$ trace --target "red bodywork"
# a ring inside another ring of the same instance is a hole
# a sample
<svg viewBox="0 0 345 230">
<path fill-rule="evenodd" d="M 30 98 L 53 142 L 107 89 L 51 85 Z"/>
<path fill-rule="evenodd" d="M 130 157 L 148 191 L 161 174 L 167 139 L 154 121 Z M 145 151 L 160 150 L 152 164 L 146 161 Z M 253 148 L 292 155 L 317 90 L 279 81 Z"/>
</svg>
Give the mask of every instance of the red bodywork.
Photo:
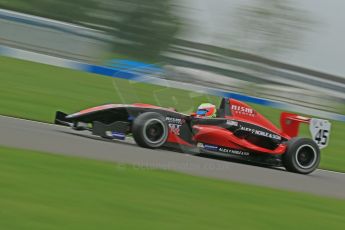
<svg viewBox="0 0 345 230">
<path fill-rule="evenodd" d="M 298 135 L 298 128 L 300 123 L 309 123 L 309 118 L 302 117 L 295 114 L 287 113 L 282 113 L 281 122 L 282 130 L 278 128 L 267 119 L 248 105 L 237 100 L 231 99 L 227 99 L 229 102 L 231 116 L 223 116 L 230 121 L 239 121 L 255 125 L 266 129 L 280 136 L 284 139 L 288 140 Z M 258 146 L 243 138 L 238 137 L 225 128 L 213 125 L 194 125 L 193 128 L 197 131 L 193 138 L 196 143 L 200 142 L 229 148 L 231 149 L 244 150 L 260 153 L 265 153 L 273 155 L 285 154 L 287 147 L 285 143 L 281 143 L 273 150 Z M 168 142 L 191 146 L 191 144 L 185 141 L 173 132 L 170 132 Z"/>
<path fill-rule="evenodd" d="M 282 129 L 278 128 L 267 119 L 251 107 L 243 102 L 233 99 L 228 99 L 224 98 L 222 103 L 225 111 L 224 115 L 213 118 L 197 118 L 192 115 L 188 115 L 176 112 L 174 109 L 169 109 L 147 104 L 140 103 L 127 105 L 123 104 L 112 104 L 94 107 L 67 116 L 68 119 L 77 118 L 101 111 L 111 110 L 121 108 L 152 111 L 159 111 L 162 113 L 171 113 L 179 117 L 185 122 L 189 121 L 191 125 L 192 133 L 191 139 L 182 138 L 179 128 L 182 124 L 173 124 L 170 128 L 167 142 L 181 145 L 191 147 L 200 143 L 223 147 L 231 149 L 259 153 L 274 155 L 280 155 L 285 153 L 287 147 L 285 142 L 293 137 L 297 136 L 300 123 L 309 123 L 309 118 L 302 117 L 295 114 L 287 113 L 282 113 L 280 122 Z M 259 132 L 259 136 L 268 134 L 279 140 L 275 148 L 267 148 L 250 140 L 244 136 L 240 136 L 231 131 L 227 128 L 219 125 L 195 123 L 194 125 L 193 120 L 201 119 L 205 121 L 224 120 L 234 123 L 242 123 L 255 128 L 245 128 L 252 132 Z M 261 132 L 257 130 L 266 130 Z"/>
</svg>

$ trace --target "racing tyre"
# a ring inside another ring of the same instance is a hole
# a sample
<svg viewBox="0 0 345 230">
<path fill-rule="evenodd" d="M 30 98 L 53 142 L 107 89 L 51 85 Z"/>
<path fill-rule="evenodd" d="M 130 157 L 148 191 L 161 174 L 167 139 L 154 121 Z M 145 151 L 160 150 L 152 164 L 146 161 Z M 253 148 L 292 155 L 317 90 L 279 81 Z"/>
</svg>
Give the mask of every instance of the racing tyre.
<svg viewBox="0 0 345 230">
<path fill-rule="evenodd" d="M 140 115 L 135 119 L 132 126 L 132 130 L 133 136 L 137 144 L 142 147 L 149 148 L 158 148 L 165 144 L 168 137 L 169 129 L 167 124 L 165 120 L 165 117 L 160 114 L 153 112 L 148 112 Z"/>
<path fill-rule="evenodd" d="M 309 174 L 315 170 L 316 170 L 319 165 L 320 161 L 320 150 L 317 144 L 313 140 L 306 138 L 301 138 L 297 137 L 290 140 L 287 144 L 287 150 L 283 157 L 283 163 L 285 167 L 288 171 L 303 174 Z"/>
</svg>

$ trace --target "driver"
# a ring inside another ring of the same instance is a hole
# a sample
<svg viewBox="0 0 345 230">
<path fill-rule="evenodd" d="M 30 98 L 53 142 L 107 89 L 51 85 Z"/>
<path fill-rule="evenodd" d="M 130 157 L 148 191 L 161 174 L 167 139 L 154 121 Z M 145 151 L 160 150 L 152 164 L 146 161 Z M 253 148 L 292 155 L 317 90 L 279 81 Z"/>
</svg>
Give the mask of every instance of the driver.
<svg viewBox="0 0 345 230">
<path fill-rule="evenodd" d="M 210 103 L 204 103 L 199 106 L 197 111 L 196 113 L 196 117 L 202 117 L 211 118 L 215 118 L 217 110 L 216 111 L 216 106 Z"/>
</svg>

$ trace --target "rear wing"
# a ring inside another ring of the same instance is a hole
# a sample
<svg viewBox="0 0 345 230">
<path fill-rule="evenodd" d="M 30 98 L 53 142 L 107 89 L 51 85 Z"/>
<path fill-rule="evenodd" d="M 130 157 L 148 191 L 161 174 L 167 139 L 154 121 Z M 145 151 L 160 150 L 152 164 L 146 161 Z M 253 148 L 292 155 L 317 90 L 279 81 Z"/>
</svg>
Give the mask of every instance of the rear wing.
<svg viewBox="0 0 345 230">
<path fill-rule="evenodd" d="M 299 127 L 301 123 L 305 123 L 309 125 L 309 130 L 313 139 L 319 147 L 321 149 L 327 147 L 329 140 L 331 128 L 331 123 L 327 120 L 320 119 L 314 118 L 310 118 L 291 113 L 285 112 L 284 111 L 281 115 L 280 120 L 282 131 L 291 137 L 295 137 L 298 136 L 299 131 Z"/>
</svg>

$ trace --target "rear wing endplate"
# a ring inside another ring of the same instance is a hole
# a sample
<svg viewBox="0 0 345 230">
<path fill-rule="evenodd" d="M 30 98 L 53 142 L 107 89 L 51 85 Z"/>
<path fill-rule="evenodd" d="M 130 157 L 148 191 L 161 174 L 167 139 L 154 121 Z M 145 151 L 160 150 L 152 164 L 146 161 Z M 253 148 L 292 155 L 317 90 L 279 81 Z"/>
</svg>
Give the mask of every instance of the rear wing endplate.
<svg viewBox="0 0 345 230">
<path fill-rule="evenodd" d="M 301 123 L 305 123 L 309 125 L 309 130 L 313 139 L 319 147 L 320 149 L 324 148 L 328 146 L 331 128 L 331 123 L 327 120 L 315 118 L 310 118 L 291 113 L 283 112 L 281 115 L 280 121 L 281 125 L 282 131 L 291 137 L 295 137 L 297 136 L 299 131 L 299 127 Z"/>
</svg>

